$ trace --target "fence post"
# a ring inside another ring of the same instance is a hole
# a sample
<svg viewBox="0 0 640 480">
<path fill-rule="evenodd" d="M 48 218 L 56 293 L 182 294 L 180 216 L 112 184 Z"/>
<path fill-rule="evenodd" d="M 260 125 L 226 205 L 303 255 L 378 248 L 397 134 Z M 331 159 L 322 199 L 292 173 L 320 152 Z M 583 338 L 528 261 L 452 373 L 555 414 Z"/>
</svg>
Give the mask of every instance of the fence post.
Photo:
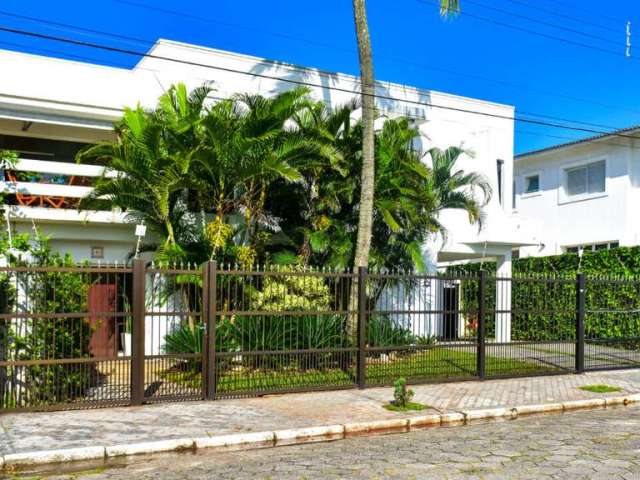
<svg viewBox="0 0 640 480">
<path fill-rule="evenodd" d="M 486 330 L 485 326 L 486 322 L 485 297 L 486 291 L 486 270 L 480 270 L 479 274 L 478 297 L 478 311 L 477 334 L 477 376 L 481 379 L 485 379 L 485 350 Z"/>
<path fill-rule="evenodd" d="M 585 327 L 584 323 L 585 319 L 585 299 L 586 283 L 584 273 L 578 273 L 576 284 L 576 346 L 575 367 L 576 373 L 583 373 L 585 370 Z"/>
<path fill-rule="evenodd" d="M 216 351 L 216 328 L 217 306 L 217 261 L 210 261 L 205 264 L 203 272 L 205 281 L 203 281 L 203 314 L 205 330 L 203 352 L 203 380 L 204 398 L 210 400 L 215 400 L 216 396 L 217 386 Z"/>
<path fill-rule="evenodd" d="M 144 363 L 145 351 L 145 290 L 146 270 L 144 260 L 138 259 L 133 259 L 133 284 L 132 307 L 132 338 L 131 342 L 132 346 L 130 367 L 131 371 L 130 377 L 131 381 L 131 405 L 142 405 L 144 398 L 144 387 L 145 367 Z"/>
<path fill-rule="evenodd" d="M 366 290 L 366 285 L 367 267 L 360 266 L 358 269 L 358 322 L 357 331 L 358 343 L 357 366 L 357 376 L 358 388 L 362 389 L 366 388 L 366 378 L 365 374 L 366 364 L 366 354 L 365 350 L 366 344 L 366 323 L 367 319 Z"/>
</svg>

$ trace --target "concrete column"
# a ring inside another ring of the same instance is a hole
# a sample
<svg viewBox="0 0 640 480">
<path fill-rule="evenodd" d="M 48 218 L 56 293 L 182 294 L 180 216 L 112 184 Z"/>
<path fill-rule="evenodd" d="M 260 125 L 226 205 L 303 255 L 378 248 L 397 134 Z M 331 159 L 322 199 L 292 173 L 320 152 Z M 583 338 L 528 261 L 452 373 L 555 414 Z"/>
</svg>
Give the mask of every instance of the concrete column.
<svg viewBox="0 0 640 480">
<path fill-rule="evenodd" d="M 496 342 L 511 342 L 511 299 L 512 287 L 511 283 L 512 271 L 512 253 L 510 249 L 502 255 L 497 257 L 496 286 L 496 298 L 495 335 Z"/>
</svg>

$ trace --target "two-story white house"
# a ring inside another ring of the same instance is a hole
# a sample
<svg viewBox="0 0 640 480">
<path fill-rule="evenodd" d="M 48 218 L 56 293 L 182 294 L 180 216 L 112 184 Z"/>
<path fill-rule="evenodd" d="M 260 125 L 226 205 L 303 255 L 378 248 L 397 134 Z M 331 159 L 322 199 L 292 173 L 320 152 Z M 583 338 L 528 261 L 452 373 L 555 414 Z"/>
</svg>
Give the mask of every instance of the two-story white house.
<svg viewBox="0 0 640 480">
<path fill-rule="evenodd" d="M 357 77 L 160 39 L 131 70 L 2 50 L 0 56 L 3 73 L 0 79 L 0 149 L 16 150 L 21 158 L 16 168 L 3 174 L 2 186 L 8 194 L 7 217 L 3 226 L 13 233 L 29 231 L 35 226 L 50 238 L 53 249 L 72 254 L 75 260 L 96 263 L 126 262 L 135 248 L 135 226 L 125 213 L 108 209 L 88 212 L 77 210 L 78 199 L 90 192 L 93 178 L 102 174 L 102 165 L 79 165 L 73 160 L 77 151 L 87 145 L 103 140 L 114 140 L 113 123 L 119 119 L 125 106 L 155 107 L 158 97 L 174 83 L 183 82 L 190 89 L 209 81 L 214 89 L 212 101 L 238 93 L 257 93 L 268 96 L 304 84 L 310 88 L 310 95 L 333 108 L 359 97 L 360 85 Z M 444 211 L 440 219 L 449 235 L 433 239 L 424 248 L 424 255 L 432 268 L 452 262 L 497 259 L 499 276 L 510 277 L 512 249 L 532 244 L 532 237 L 526 231 L 525 224 L 511 215 L 514 136 L 514 107 L 480 100 L 381 81 L 376 83 L 377 107 L 381 115 L 389 117 L 405 116 L 412 117 L 421 134 L 421 148 L 463 146 L 468 152 L 456 164 L 459 169 L 481 173 L 492 186 L 493 196 L 485 208 L 486 222 L 482 230 L 470 224 L 464 211 Z M 436 308 L 458 309 L 459 285 L 440 283 L 425 286 Z M 463 334 L 463 319 L 456 314 L 445 320 L 438 318 L 420 326 L 420 332 L 455 337 Z M 499 304 L 508 312 L 510 301 L 509 288 L 497 292 Z M 500 314 L 507 322 L 509 313 Z"/>
<path fill-rule="evenodd" d="M 519 155 L 515 157 L 513 208 L 515 217 L 524 219 L 535 231 L 537 245 L 520 248 L 520 256 L 545 256 L 577 251 L 581 248 L 588 250 L 596 250 L 640 244 L 640 224 L 637 217 L 637 207 L 640 203 L 640 153 L 637 148 L 640 137 L 640 127 L 635 126 L 605 135 L 600 135 Z"/>
<path fill-rule="evenodd" d="M 133 69 L 117 68 L 1 50 L 0 59 L 4 72 L 0 81 L 0 148 L 18 151 L 21 159 L 16 171 L 5 173 L 3 187 L 10 193 L 7 223 L 13 231 L 27 231 L 35 225 L 51 238 L 53 248 L 71 252 L 76 259 L 103 262 L 125 261 L 135 246 L 134 227 L 120 211 L 78 212 L 77 199 L 90 192 L 92 178 L 102 173 L 102 166 L 74 164 L 74 153 L 87 144 L 114 138 L 112 125 L 120 116 L 124 106 L 154 107 L 158 98 L 172 83 L 185 82 L 190 89 L 210 81 L 218 98 L 246 92 L 268 95 L 295 87 L 298 81 L 310 85 L 311 95 L 333 107 L 358 96 L 359 82 L 357 77 L 160 39 L 150 51 L 151 56 L 142 58 Z M 433 263 L 497 255 L 509 267 L 511 248 L 527 243 L 510 222 L 513 164 L 513 107 L 386 82 L 377 82 L 377 107 L 384 116 L 412 116 L 420 130 L 422 147 L 461 145 L 473 153 L 460 159 L 459 168 L 482 173 L 493 186 L 494 195 L 486 209 L 488 222 L 482 232 L 470 225 L 463 212 L 445 212 L 442 219 L 449 232 L 447 240 L 437 239 L 424 250 Z"/>
</svg>

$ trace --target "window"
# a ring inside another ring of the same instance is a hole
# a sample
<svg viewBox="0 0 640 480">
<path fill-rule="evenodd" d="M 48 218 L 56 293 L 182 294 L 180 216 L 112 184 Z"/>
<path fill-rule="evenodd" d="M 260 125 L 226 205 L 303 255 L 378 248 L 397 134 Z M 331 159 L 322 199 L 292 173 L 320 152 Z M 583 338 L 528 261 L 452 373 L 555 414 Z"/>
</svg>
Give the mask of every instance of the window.
<svg viewBox="0 0 640 480">
<path fill-rule="evenodd" d="M 565 247 L 565 253 L 579 253 L 579 249 L 581 248 L 585 251 L 593 251 L 606 250 L 620 247 L 618 241 L 612 241 L 610 242 L 605 242 L 590 244 L 579 245 L 575 246 Z"/>
<path fill-rule="evenodd" d="M 91 258 L 94 259 L 103 259 L 104 257 L 104 247 L 98 246 L 95 246 L 91 247 Z"/>
<path fill-rule="evenodd" d="M 504 164 L 504 160 L 499 159 L 495 162 L 497 162 L 497 177 L 498 197 L 500 205 L 504 204 L 503 203 L 503 176 Z"/>
<path fill-rule="evenodd" d="M 540 188 L 540 177 L 538 173 L 534 175 L 526 176 L 525 179 L 525 186 L 524 193 L 527 194 L 532 193 L 539 192 Z"/>
<path fill-rule="evenodd" d="M 516 210 L 517 206 L 516 193 L 516 183 L 515 178 L 512 183 L 512 209 L 515 210 Z"/>
<path fill-rule="evenodd" d="M 565 170 L 566 180 L 566 185 L 565 187 L 567 196 L 575 196 L 593 194 L 605 192 L 606 169 L 604 160 L 586 165 Z"/>
</svg>

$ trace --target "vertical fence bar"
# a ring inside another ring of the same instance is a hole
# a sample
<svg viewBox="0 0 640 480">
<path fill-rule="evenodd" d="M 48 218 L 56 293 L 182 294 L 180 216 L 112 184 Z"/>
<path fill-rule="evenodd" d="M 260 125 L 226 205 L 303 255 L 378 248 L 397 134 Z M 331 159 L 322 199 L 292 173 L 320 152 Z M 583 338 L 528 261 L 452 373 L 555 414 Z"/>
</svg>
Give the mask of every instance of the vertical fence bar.
<svg viewBox="0 0 640 480">
<path fill-rule="evenodd" d="M 201 304 L 200 308 L 201 312 L 201 323 L 199 326 L 203 331 L 201 350 L 201 367 L 202 374 L 201 381 L 201 394 L 203 399 L 208 399 L 208 382 L 209 368 L 208 364 L 209 350 L 209 311 L 209 285 L 210 281 L 209 276 L 209 262 L 207 262 L 202 265 L 202 283 Z"/>
<path fill-rule="evenodd" d="M 585 297 L 586 283 L 584 273 L 578 273 L 576 281 L 576 344 L 575 367 L 576 373 L 583 373 L 585 369 L 585 327 L 584 323 L 585 319 Z"/>
<path fill-rule="evenodd" d="M 207 332 L 206 336 L 207 340 L 206 359 L 207 365 L 206 369 L 207 373 L 206 380 L 206 398 L 210 400 L 215 400 L 217 391 L 216 345 L 216 328 L 217 306 L 217 261 L 207 262 L 208 276 L 208 284 L 203 287 L 208 289 L 207 296 L 208 301 L 206 323 Z"/>
<path fill-rule="evenodd" d="M 478 314 L 477 337 L 477 376 L 482 379 L 485 378 L 485 358 L 486 322 L 485 297 L 486 289 L 486 271 L 480 269 L 478 281 Z"/>
<path fill-rule="evenodd" d="M 366 355 L 365 351 L 366 341 L 366 323 L 367 319 L 366 290 L 367 267 L 360 266 L 358 269 L 358 325 L 357 329 L 358 343 L 357 366 L 357 376 L 358 388 L 363 389 L 366 387 L 366 378 L 365 374 L 366 364 Z"/>
<path fill-rule="evenodd" d="M 146 270 L 144 261 L 136 258 L 133 262 L 133 284 L 132 307 L 132 330 L 131 372 L 130 376 L 131 382 L 131 403 L 134 405 L 142 405 L 144 398 L 144 383 L 145 367 L 144 363 L 145 349 L 145 292 L 146 288 L 145 283 Z"/>
</svg>

